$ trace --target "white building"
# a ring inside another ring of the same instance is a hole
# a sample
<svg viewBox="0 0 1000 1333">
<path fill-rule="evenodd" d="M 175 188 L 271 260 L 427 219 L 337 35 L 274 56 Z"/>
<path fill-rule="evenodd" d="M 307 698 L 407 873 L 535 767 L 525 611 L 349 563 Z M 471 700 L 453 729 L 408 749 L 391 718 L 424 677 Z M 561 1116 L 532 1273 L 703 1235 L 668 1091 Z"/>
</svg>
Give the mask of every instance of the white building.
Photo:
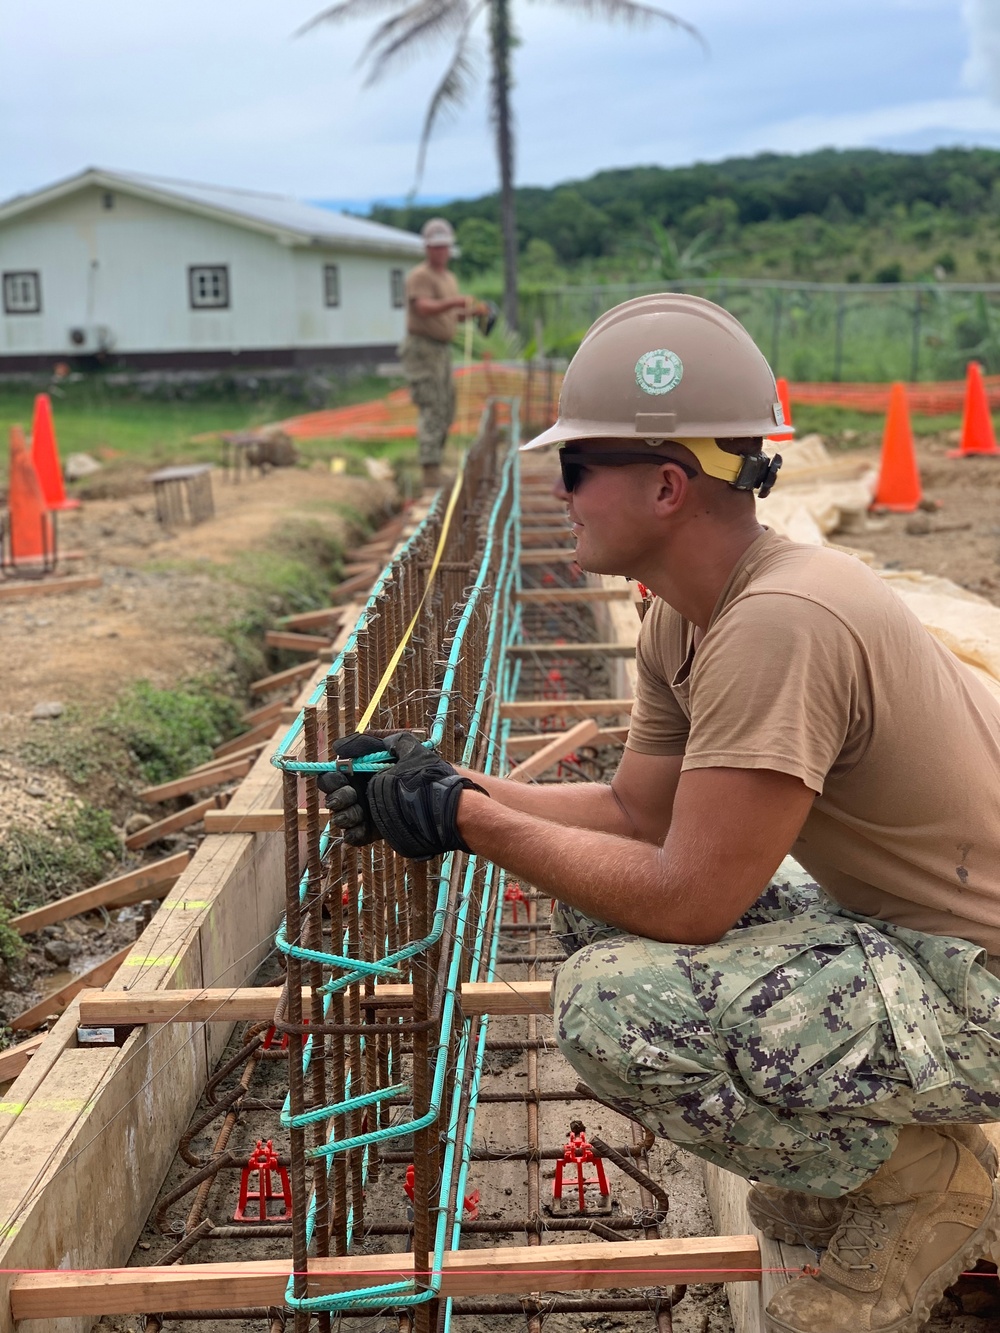
<svg viewBox="0 0 1000 1333">
<path fill-rule="evenodd" d="M 2 277 L 0 371 L 48 369 L 56 362 L 92 357 L 129 368 L 222 368 L 365 363 L 391 358 L 404 332 L 404 274 L 424 253 L 419 236 L 282 197 L 89 168 L 81 174 L 0 205 L 0 273 Z"/>
</svg>

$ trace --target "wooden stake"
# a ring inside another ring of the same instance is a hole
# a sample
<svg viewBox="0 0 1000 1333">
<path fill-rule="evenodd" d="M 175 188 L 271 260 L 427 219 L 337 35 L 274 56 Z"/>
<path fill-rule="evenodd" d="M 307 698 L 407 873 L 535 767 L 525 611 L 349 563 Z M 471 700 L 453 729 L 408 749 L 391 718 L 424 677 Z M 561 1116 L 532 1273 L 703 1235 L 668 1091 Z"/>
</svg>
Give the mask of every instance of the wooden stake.
<svg viewBox="0 0 1000 1333">
<path fill-rule="evenodd" d="M 513 769 L 508 775 L 509 780 L 518 781 L 526 781 L 543 772 L 563 759 L 578 746 L 586 743 L 594 738 L 600 731 L 598 723 L 592 718 L 580 722 L 568 731 L 561 733 L 544 746 L 534 755 Z"/>
<path fill-rule="evenodd" d="M 190 861 L 190 852 L 184 851 L 109 880 L 12 918 L 8 924 L 22 936 L 45 926 L 95 909 L 101 906 L 114 906 L 165 896 Z"/>
</svg>

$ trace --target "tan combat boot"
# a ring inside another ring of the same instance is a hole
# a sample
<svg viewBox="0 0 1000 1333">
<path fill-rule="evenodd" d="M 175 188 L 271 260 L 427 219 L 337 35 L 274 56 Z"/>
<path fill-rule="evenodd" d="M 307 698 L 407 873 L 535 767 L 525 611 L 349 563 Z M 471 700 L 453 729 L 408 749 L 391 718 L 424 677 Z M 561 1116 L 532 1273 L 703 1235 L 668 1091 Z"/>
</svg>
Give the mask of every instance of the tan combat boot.
<svg viewBox="0 0 1000 1333">
<path fill-rule="evenodd" d="M 816 1249 L 825 1249 L 841 1223 L 850 1195 L 832 1198 L 783 1189 L 765 1184 L 756 1184 L 750 1189 L 747 1200 L 748 1212 L 753 1225 L 766 1237 L 789 1244 L 803 1245 Z M 996 1177 L 998 1164 L 996 1150 L 978 1125 L 941 1125 L 935 1127 L 939 1132 L 962 1144 L 974 1154 L 992 1179 Z"/>
<path fill-rule="evenodd" d="M 903 1126 L 895 1151 L 870 1180 L 847 1196 L 843 1220 L 822 1259 L 818 1275 L 800 1278 L 773 1296 L 765 1312 L 767 1333 L 917 1333 L 934 1305 L 963 1271 L 1000 1248 L 1000 1192 L 973 1153 L 961 1143 L 931 1126 Z"/>
<path fill-rule="evenodd" d="M 433 490 L 437 490 L 441 484 L 441 476 L 439 464 L 422 464 L 422 485 L 424 491 Z"/>
</svg>

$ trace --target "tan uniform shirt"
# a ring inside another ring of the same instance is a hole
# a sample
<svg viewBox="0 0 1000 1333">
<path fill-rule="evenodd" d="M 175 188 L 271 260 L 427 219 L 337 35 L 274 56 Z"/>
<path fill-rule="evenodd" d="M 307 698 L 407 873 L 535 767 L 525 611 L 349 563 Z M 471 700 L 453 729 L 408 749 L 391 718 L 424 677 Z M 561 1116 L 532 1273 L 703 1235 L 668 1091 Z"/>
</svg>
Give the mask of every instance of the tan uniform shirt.
<svg viewBox="0 0 1000 1333">
<path fill-rule="evenodd" d="M 436 300 L 454 299 L 460 293 L 455 276 L 448 270 L 437 273 L 425 261 L 412 269 L 406 276 L 407 322 L 407 333 L 430 338 L 443 343 L 450 343 L 457 329 L 459 313 L 457 309 L 431 316 L 419 316 L 415 308 L 415 300 L 420 297 Z"/>
<path fill-rule="evenodd" d="M 823 548 L 797 545 L 768 531 L 749 548 L 724 589 L 702 643 L 693 651 L 693 627 L 668 605 L 656 599 L 642 624 L 637 651 L 638 682 L 627 747 L 645 754 L 683 754 L 683 770 L 712 767 L 763 768 L 796 775 L 817 795 L 792 854 L 833 898 L 849 910 L 929 933 L 962 937 L 1000 956 L 1000 702 L 918 620 L 880 578 L 855 558 Z"/>
</svg>

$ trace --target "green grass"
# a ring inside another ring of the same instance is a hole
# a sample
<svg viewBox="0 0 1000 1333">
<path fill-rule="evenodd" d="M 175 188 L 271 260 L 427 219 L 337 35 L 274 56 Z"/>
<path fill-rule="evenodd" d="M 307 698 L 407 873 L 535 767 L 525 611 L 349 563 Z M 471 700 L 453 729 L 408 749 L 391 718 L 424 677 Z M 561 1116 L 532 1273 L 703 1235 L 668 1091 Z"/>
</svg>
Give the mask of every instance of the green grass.
<svg viewBox="0 0 1000 1333">
<path fill-rule="evenodd" d="M 864 448 L 880 443 L 884 428 L 885 414 L 861 412 L 829 405 L 813 405 L 793 404 L 793 420 L 799 437 L 812 433 L 821 434 L 829 446 L 845 448 Z M 958 429 L 961 424 L 961 416 L 955 413 L 935 416 L 911 414 L 911 426 L 917 438 L 941 434 Z M 853 438 L 844 439 L 844 432 L 853 432 Z"/>
<path fill-rule="evenodd" d="M 97 376 L 50 390 L 59 449 L 63 461 L 70 453 L 86 452 L 103 461 L 136 462 L 153 467 L 181 461 L 220 461 L 220 449 L 216 440 L 196 441 L 193 436 L 252 428 L 325 407 L 338 407 L 383 396 L 398 384 L 375 376 L 363 376 L 339 383 L 320 405 L 287 395 L 261 395 L 252 399 L 223 393 L 191 400 L 144 397 L 108 386 Z M 1 388 L 0 393 L 0 430 L 5 440 L 10 426 L 17 423 L 30 432 L 36 390 Z M 310 442 L 304 442 L 299 451 L 305 459 L 324 455 Z M 6 449 L 0 449 L 0 473 L 6 476 Z M 365 452 L 379 452 L 377 445 L 368 445 Z"/>
<path fill-rule="evenodd" d="M 110 812 L 85 803 L 55 816 L 44 829 L 15 824 L 6 829 L 0 847 L 0 882 L 3 886 L 4 906 L 20 910 L 75 892 L 108 876 L 122 857 L 122 845 L 113 827 Z M 9 959 L 5 951 L 5 932 L 0 918 L 0 958 Z"/>
</svg>

